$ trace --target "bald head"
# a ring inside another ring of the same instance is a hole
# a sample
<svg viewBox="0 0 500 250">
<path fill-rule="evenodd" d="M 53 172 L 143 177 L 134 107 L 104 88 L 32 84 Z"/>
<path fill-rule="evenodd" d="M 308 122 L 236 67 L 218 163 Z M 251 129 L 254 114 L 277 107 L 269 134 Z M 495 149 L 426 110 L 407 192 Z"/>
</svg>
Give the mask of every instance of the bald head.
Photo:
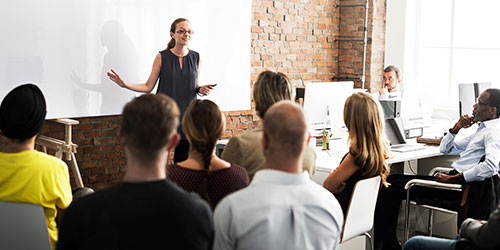
<svg viewBox="0 0 500 250">
<path fill-rule="evenodd" d="M 283 156 L 295 159 L 300 157 L 302 153 L 306 140 L 307 127 L 302 109 L 300 106 L 289 101 L 280 101 L 270 107 L 267 111 L 263 122 L 264 136 L 267 136 L 268 144 L 266 150 L 266 156 Z"/>
</svg>

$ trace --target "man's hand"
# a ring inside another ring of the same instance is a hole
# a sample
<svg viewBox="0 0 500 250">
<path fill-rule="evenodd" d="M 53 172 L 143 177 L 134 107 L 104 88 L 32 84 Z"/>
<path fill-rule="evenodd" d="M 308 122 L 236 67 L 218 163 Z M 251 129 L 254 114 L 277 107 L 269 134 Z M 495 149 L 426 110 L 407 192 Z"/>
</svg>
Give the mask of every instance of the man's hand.
<svg viewBox="0 0 500 250">
<path fill-rule="evenodd" d="M 462 115 L 454 126 L 450 131 L 451 133 L 456 134 L 458 133 L 461 128 L 467 128 L 474 124 L 474 118 L 467 115 Z"/>
<path fill-rule="evenodd" d="M 437 177 L 436 181 L 444 183 L 461 184 L 465 183 L 465 180 L 463 176 L 463 173 L 458 173 L 460 174 L 449 176 L 451 175 L 442 174 L 438 174 Z"/>
</svg>

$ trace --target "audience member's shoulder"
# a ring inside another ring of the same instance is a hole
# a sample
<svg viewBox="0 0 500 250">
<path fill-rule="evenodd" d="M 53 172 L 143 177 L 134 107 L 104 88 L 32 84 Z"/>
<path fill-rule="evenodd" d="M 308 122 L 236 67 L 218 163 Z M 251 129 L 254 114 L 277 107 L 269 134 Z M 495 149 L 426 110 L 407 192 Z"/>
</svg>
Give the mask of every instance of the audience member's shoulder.
<svg viewBox="0 0 500 250">
<path fill-rule="evenodd" d="M 252 142 L 258 140 L 260 143 L 260 139 L 262 135 L 262 131 L 259 129 L 255 129 L 253 130 L 249 130 L 232 137 L 230 140 L 230 143 L 232 140 L 232 143 L 243 143 Z"/>
<path fill-rule="evenodd" d="M 249 177 L 246 169 L 236 164 L 231 163 L 231 166 L 229 170 L 232 178 L 233 180 L 238 182 L 244 185 L 241 187 L 243 187 L 247 186 L 249 183 Z"/>
<path fill-rule="evenodd" d="M 168 180 L 164 183 L 170 189 L 169 193 L 170 193 L 171 198 L 177 200 L 178 204 L 186 209 L 193 211 L 207 210 L 211 210 L 210 209 L 207 203 L 197 194 L 193 192 L 187 192 L 175 184 Z"/>
<path fill-rule="evenodd" d="M 33 153 L 35 163 L 45 166 L 48 168 L 59 170 L 67 171 L 67 166 L 65 162 L 58 158 L 54 156 L 41 152 L 34 150 L 33 149 L 32 155 Z"/>
<path fill-rule="evenodd" d="M 230 162 L 231 166 L 230 168 L 232 172 L 241 175 L 239 174 L 243 175 L 247 175 L 247 173 L 246 169 L 236 164 L 232 163 L 231 164 Z"/>
<path fill-rule="evenodd" d="M 309 190 L 314 196 L 318 198 L 318 200 L 323 200 L 327 201 L 332 200 L 336 201 L 335 196 L 330 192 L 322 186 L 315 182 L 311 180 L 310 180 L 308 184 Z"/>
</svg>

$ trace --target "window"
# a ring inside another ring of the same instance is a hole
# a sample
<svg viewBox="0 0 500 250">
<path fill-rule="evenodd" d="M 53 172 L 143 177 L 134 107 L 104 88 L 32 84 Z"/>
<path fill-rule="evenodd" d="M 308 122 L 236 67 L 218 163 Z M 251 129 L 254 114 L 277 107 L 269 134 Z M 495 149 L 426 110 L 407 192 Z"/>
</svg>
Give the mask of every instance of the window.
<svg viewBox="0 0 500 250">
<path fill-rule="evenodd" d="M 473 1 L 457 0 L 408 0 L 396 10 L 390 8 L 391 2 L 400 0 L 391 0 L 388 4 L 387 32 L 386 43 L 390 39 L 399 39 L 405 53 L 391 54 L 386 54 L 386 64 L 397 62 L 402 63 L 404 91 L 404 96 L 412 96 L 413 99 L 417 99 L 419 104 L 424 103 L 434 110 L 439 109 L 458 110 L 458 83 L 490 82 L 494 85 L 500 86 L 500 69 L 498 61 L 500 57 L 500 33 L 497 28 L 500 24 L 500 17 L 497 12 L 500 7 L 500 1 L 494 0 L 477 0 Z M 404 34 L 394 34 L 390 22 L 404 22 Z M 405 14 L 395 13 L 401 20 L 391 19 L 390 15 L 396 11 L 401 11 Z M 394 49 L 386 45 L 386 50 Z"/>
</svg>

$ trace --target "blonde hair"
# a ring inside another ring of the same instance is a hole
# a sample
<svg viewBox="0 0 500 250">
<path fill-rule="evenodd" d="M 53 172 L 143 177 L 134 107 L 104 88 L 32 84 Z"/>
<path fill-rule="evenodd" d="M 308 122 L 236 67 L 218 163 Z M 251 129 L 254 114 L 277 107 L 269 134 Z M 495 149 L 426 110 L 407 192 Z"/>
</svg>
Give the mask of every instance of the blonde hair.
<svg viewBox="0 0 500 250">
<path fill-rule="evenodd" d="M 379 102 L 374 97 L 367 93 L 361 92 L 351 94 L 347 99 L 344 108 L 344 121 L 348 130 L 349 144 L 349 152 L 354 158 L 355 164 L 361 167 L 361 175 L 366 178 L 372 177 L 377 175 L 381 176 L 382 183 L 387 186 L 386 178 L 389 173 L 389 167 L 386 161 L 389 157 L 389 143 L 384 131 L 384 123 L 383 112 Z"/>
<path fill-rule="evenodd" d="M 284 100 L 291 100 L 292 96 L 292 93 L 290 81 L 288 77 L 282 73 L 269 71 L 265 71 L 260 73 L 258 77 L 256 82 L 253 87 L 253 96 L 258 114 L 259 118 L 264 118 L 266 111 L 275 103 Z"/>
<path fill-rule="evenodd" d="M 217 105 L 213 102 L 209 100 L 198 100 L 194 99 L 190 104 L 186 110 L 182 122 L 182 128 L 190 144 L 190 151 L 194 150 L 200 154 L 202 159 L 204 169 L 206 173 L 206 177 L 210 178 L 210 165 L 213 151 L 216 145 L 217 140 L 223 135 L 225 128 L 225 121 L 224 116 Z M 200 192 L 209 203 L 209 201 L 207 181 L 204 181 L 200 187 Z"/>
</svg>

